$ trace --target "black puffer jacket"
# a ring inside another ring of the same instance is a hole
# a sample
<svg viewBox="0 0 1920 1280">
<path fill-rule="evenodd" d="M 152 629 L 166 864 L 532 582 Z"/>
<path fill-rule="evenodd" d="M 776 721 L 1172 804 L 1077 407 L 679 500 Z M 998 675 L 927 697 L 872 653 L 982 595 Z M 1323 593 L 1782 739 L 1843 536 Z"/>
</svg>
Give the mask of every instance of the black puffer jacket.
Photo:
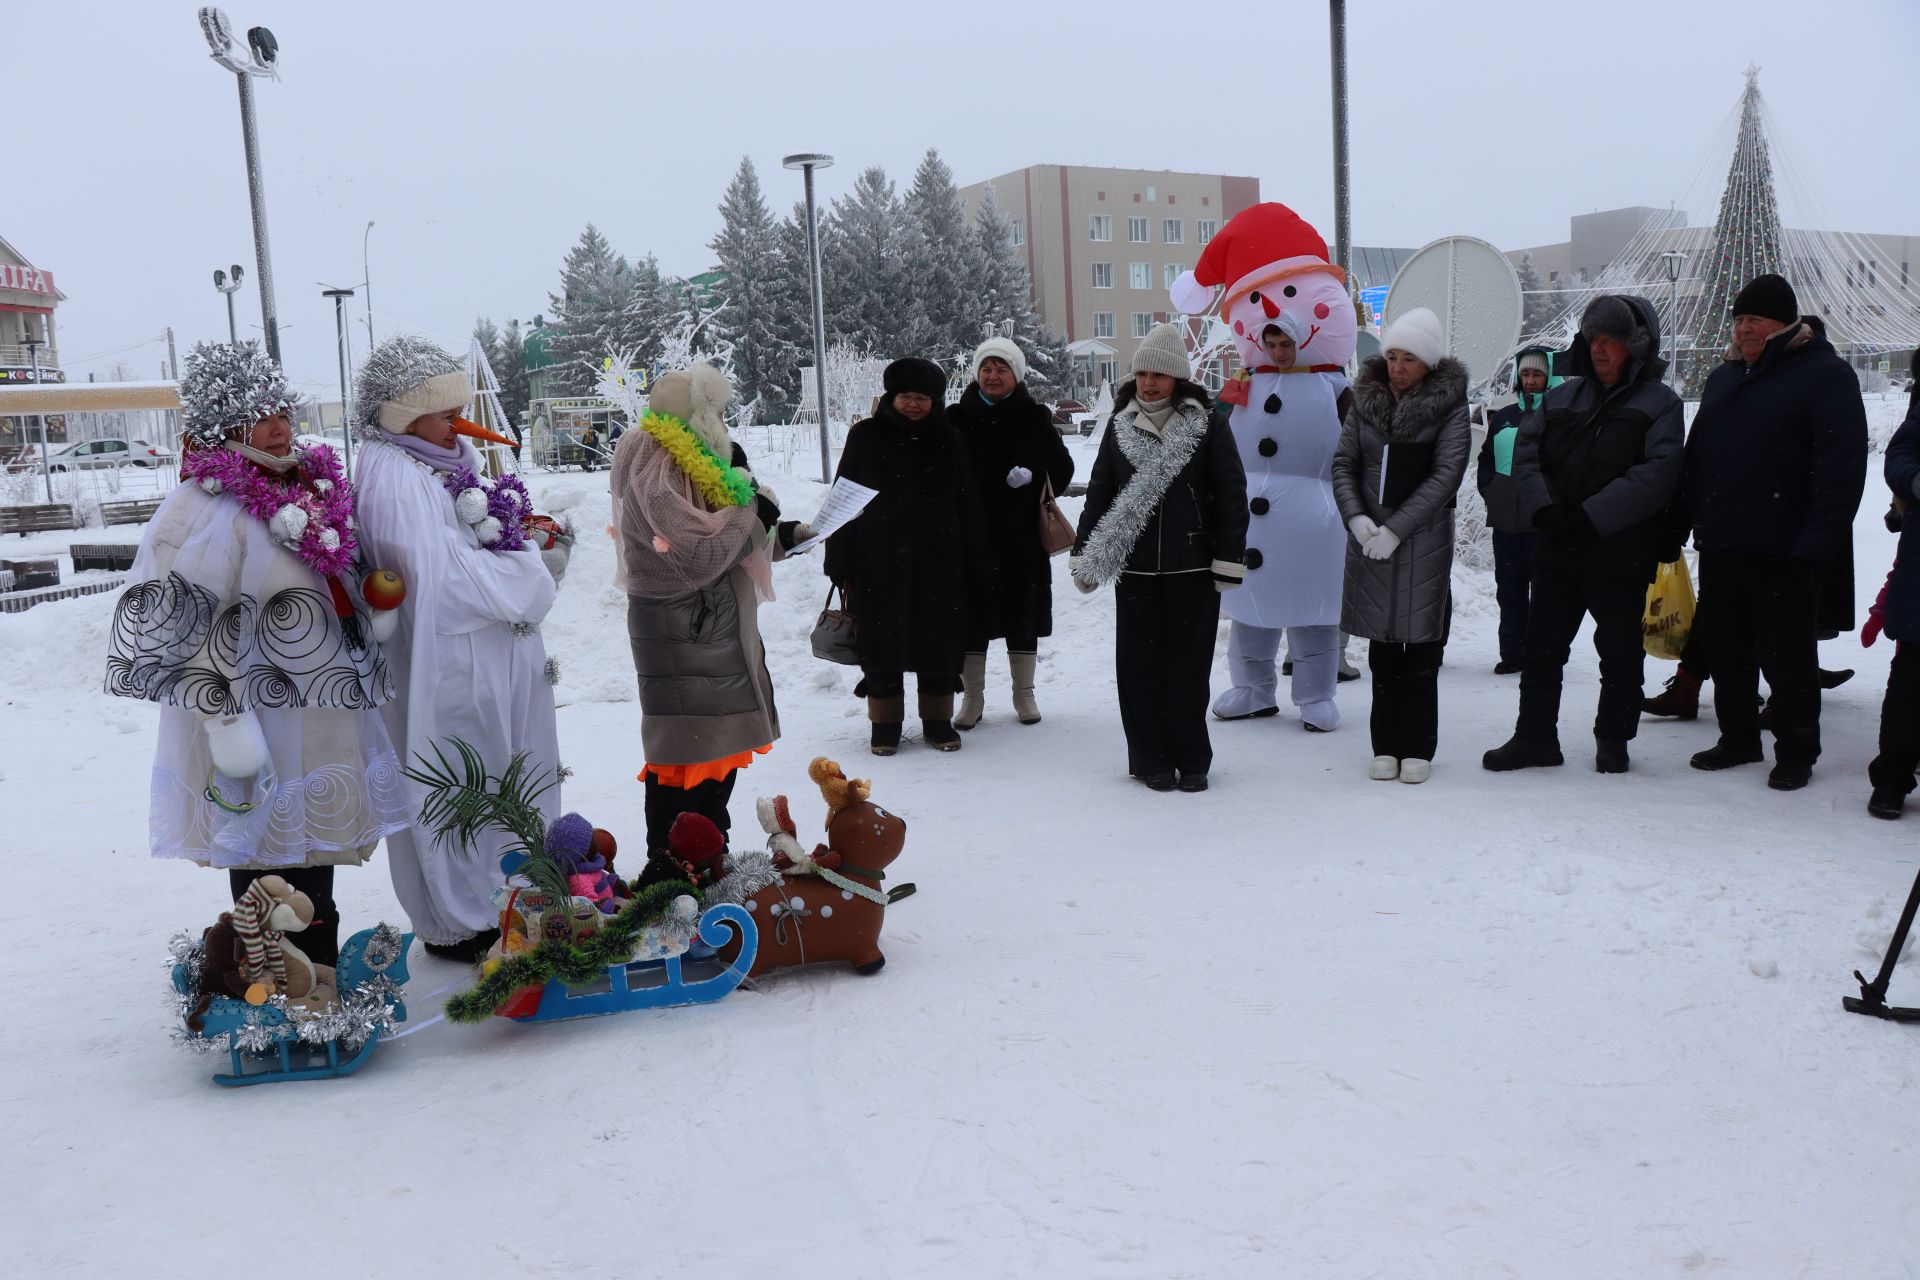
<svg viewBox="0 0 1920 1280">
<path fill-rule="evenodd" d="M 1231 430 L 1210 416 L 1204 400 L 1180 399 L 1176 415 L 1207 420 L 1203 439 L 1151 511 L 1127 558 L 1123 572 L 1141 574 L 1207 572 L 1237 580 L 1241 573 L 1248 520 L 1245 474 Z M 1080 557 L 1096 527 L 1125 492 L 1137 470 L 1118 443 L 1119 432 L 1141 430 L 1133 425 L 1138 409 L 1130 398 L 1131 384 L 1124 384 L 1121 404 L 1111 416 L 1090 476 L 1073 554 Z"/>
<path fill-rule="evenodd" d="M 1772 335 L 1758 359 L 1749 367 L 1734 354 L 1708 377 L 1686 447 L 1684 495 L 1696 545 L 1703 549 L 1757 552 L 1828 565 L 1850 550 L 1852 522 L 1864 489 L 1868 449 L 1864 407 L 1856 375 L 1826 339 L 1824 324 L 1815 316 Z"/>
<path fill-rule="evenodd" d="M 1039 516 L 1044 480 L 1050 481 L 1055 495 L 1064 494 L 1075 467 L 1047 408 L 1033 400 L 1022 384 L 996 404 L 985 401 L 976 382 L 946 412 L 965 442 L 986 525 L 990 562 L 981 576 L 982 589 L 974 602 L 976 627 L 983 624 L 988 639 L 1027 634 L 1045 636 L 1052 633 L 1051 562 L 1039 543 Z M 1018 465 L 1034 473 L 1031 482 L 1017 489 L 1007 485 L 1007 474 Z"/>
<path fill-rule="evenodd" d="M 848 435 L 836 474 L 879 491 L 864 512 L 828 538 L 825 567 L 829 579 L 846 587 L 856 621 L 862 665 L 867 671 L 958 675 L 962 665 L 972 581 L 982 572 L 986 559 L 984 529 L 965 444 L 938 404 L 917 424 L 899 415 L 888 395 L 875 417 L 855 424 Z"/>
<path fill-rule="evenodd" d="M 1549 504 L 1584 516 L 1562 532 L 1542 530 L 1536 554 L 1547 563 L 1647 581 L 1673 548 L 1674 509 L 1684 458 L 1684 413 L 1679 397 L 1661 381 L 1668 364 L 1658 356 L 1659 323 L 1656 311 L 1644 298 L 1623 296 L 1649 337 L 1649 355 L 1632 360 L 1618 382 L 1609 388 L 1595 375 L 1586 338 L 1575 337 L 1567 360 L 1573 376 L 1548 393 L 1541 413 L 1530 416 L 1516 441 L 1514 469 L 1520 490 L 1520 516 L 1531 526 Z"/>
</svg>

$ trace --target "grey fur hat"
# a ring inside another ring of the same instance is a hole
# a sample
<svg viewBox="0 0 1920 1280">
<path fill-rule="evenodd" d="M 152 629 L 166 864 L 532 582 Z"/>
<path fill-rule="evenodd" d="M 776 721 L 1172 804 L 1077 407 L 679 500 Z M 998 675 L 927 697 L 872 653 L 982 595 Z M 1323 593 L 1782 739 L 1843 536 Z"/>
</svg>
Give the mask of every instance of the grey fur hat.
<svg viewBox="0 0 1920 1280">
<path fill-rule="evenodd" d="M 356 376 L 354 385 L 353 426 L 360 438 L 377 438 L 381 432 L 404 435 L 414 420 L 425 414 L 466 407 L 473 399 L 473 387 L 463 362 L 430 341 L 410 335 L 399 335 L 376 346 Z"/>
<path fill-rule="evenodd" d="M 187 354 L 185 371 L 178 386 L 184 431 L 201 447 L 219 447 L 230 435 L 243 434 L 260 420 L 292 407 L 296 399 L 282 372 L 256 340 L 233 343 L 198 344 Z"/>
<path fill-rule="evenodd" d="M 1583 312 L 1578 333 L 1590 344 L 1595 337 L 1606 336 L 1622 343 L 1634 359 L 1645 359 L 1653 353 L 1651 333 L 1640 321 L 1626 299 L 1618 295 L 1603 295 L 1594 299 Z"/>
</svg>

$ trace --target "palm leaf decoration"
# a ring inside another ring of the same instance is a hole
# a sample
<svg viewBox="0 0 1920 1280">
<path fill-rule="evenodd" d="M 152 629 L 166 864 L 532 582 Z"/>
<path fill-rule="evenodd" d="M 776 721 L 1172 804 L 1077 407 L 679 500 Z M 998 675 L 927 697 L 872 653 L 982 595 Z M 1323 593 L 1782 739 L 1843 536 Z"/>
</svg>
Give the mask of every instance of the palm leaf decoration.
<svg viewBox="0 0 1920 1280">
<path fill-rule="evenodd" d="M 559 904 L 569 900 L 568 869 L 544 850 L 545 824 L 536 801 L 558 781 L 556 772 L 530 770 L 528 752 L 517 752 L 500 776 L 489 775 L 477 748 L 457 736 L 449 739 L 458 762 L 449 759 L 439 743 L 432 744 L 433 759 L 416 752 L 416 765 L 404 769 L 405 775 L 428 789 L 418 819 L 439 840 L 451 840 L 465 851 L 473 850 L 482 832 L 495 829 L 514 837 L 528 858 L 517 873 L 527 878 L 537 890 Z"/>
</svg>

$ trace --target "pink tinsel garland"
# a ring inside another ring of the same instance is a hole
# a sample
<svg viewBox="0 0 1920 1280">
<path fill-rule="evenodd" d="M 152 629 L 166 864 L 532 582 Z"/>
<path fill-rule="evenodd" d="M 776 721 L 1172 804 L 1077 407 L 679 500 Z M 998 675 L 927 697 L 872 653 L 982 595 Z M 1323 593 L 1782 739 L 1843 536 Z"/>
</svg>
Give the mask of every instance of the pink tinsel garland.
<svg viewBox="0 0 1920 1280">
<path fill-rule="evenodd" d="M 353 568 L 357 548 L 351 525 L 352 491 L 336 455 L 326 444 L 296 449 L 298 467 L 285 477 L 270 474 L 230 449 L 199 449 L 185 457 L 182 467 L 183 479 L 198 483 L 209 492 L 233 497 L 248 514 L 268 525 L 273 540 L 290 550 L 322 577 L 334 577 Z M 297 539 L 287 540 L 273 527 L 274 518 L 290 506 L 306 516 L 304 529 Z"/>
</svg>

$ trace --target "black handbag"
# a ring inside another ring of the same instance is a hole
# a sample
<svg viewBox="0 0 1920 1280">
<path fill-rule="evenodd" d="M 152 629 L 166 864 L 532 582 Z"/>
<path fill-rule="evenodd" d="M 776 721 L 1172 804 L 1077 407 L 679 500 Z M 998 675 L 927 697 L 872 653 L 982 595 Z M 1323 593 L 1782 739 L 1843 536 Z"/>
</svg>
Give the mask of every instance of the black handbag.
<svg viewBox="0 0 1920 1280">
<path fill-rule="evenodd" d="M 828 596 L 811 634 L 811 649 L 815 657 L 841 665 L 860 666 L 856 619 L 847 608 L 844 589 L 830 584 Z M 841 608 L 832 607 L 835 590 L 841 594 Z"/>
</svg>

